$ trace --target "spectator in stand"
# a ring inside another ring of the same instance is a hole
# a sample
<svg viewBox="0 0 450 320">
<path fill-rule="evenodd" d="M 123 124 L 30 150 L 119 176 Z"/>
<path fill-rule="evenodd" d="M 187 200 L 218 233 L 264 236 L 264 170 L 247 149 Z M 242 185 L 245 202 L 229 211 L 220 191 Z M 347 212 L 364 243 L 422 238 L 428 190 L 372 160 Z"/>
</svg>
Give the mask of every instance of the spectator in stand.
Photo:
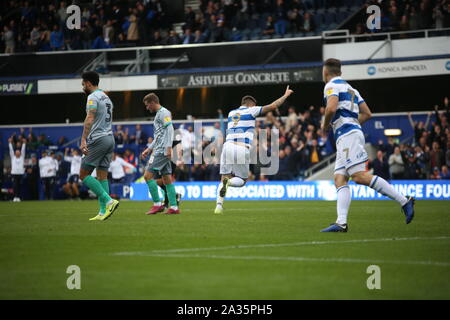
<svg viewBox="0 0 450 320">
<path fill-rule="evenodd" d="M 406 157 L 404 176 L 405 179 L 410 179 L 412 180 L 419 179 L 421 175 L 421 170 L 417 162 L 415 155 L 409 152 L 408 152 L 405 157 Z"/>
<path fill-rule="evenodd" d="M 111 183 L 124 183 L 124 179 L 125 175 L 124 167 L 129 168 L 132 172 L 136 172 L 136 168 L 131 164 L 127 162 L 115 152 L 116 153 L 113 153 L 112 161 L 108 170 L 110 172 L 111 172 L 112 179 Z"/>
<path fill-rule="evenodd" d="M 181 43 L 181 41 L 178 35 L 175 30 L 171 30 L 169 34 L 169 36 L 167 40 L 167 45 L 176 45 Z"/>
<path fill-rule="evenodd" d="M 11 173 L 13 181 L 14 191 L 14 197 L 13 202 L 21 202 L 21 185 L 25 171 L 25 159 L 26 143 L 26 139 L 22 139 L 21 150 L 14 150 L 12 143 L 13 139 L 12 137 L 8 139 L 9 151 L 11 162 Z"/>
<path fill-rule="evenodd" d="M 275 33 L 275 29 L 273 21 L 273 17 L 269 15 L 267 18 L 266 22 L 265 27 L 262 33 L 264 35 L 273 35 Z"/>
<path fill-rule="evenodd" d="M 404 174 L 405 169 L 404 166 L 403 158 L 399 148 L 398 146 L 394 148 L 394 153 L 389 156 L 389 160 L 388 161 L 390 169 L 390 172 L 392 179 L 402 179 Z"/>
<path fill-rule="evenodd" d="M 71 163 L 70 164 L 70 171 L 69 176 L 66 183 L 63 187 L 64 192 L 72 199 L 78 199 L 80 194 L 79 189 L 79 175 L 81 166 L 81 162 L 82 158 L 81 159 L 80 152 L 76 149 L 71 149 L 71 156 L 68 156 L 69 149 L 66 147 L 64 155 L 64 161 Z"/>
<path fill-rule="evenodd" d="M 116 130 L 114 133 L 115 143 L 118 144 L 124 144 L 128 143 L 128 129 L 123 130 L 123 126 L 122 125 L 118 125 L 116 126 Z"/>
<path fill-rule="evenodd" d="M 123 155 L 123 160 L 130 164 L 134 167 L 138 166 L 137 165 L 137 162 L 138 160 L 134 153 L 134 152 L 130 151 L 132 150 L 126 149 Z M 126 170 L 127 173 L 132 173 L 132 170 Z"/>
<path fill-rule="evenodd" d="M 446 179 L 446 180 L 450 179 L 450 173 L 449 169 L 447 165 L 443 165 L 441 169 L 441 177 L 442 179 Z"/>
<path fill-rule="evenodd" d="M 182 44 L 189 44 L 194 43 L 195 38 L 194 37 L 190 28 L 186 28 L 188 29 L 185 29 L 185 32 L 181 41 Z"/>
<path fill-rule="evenodd" d="M 317 139 L 312 139 L 311 145 L 309 146 L 310 160 L 311 165 L 313 165 L 321 161 L 322 159 L 321 154 L 319 148 Z"/>
<path fill-rule="evenodd" d="M 64 48 L 64 35 L 59 26 L 58 25 L 54 25 L 53 28 L 53 30 L 50 35 L 50 46 L 53 51 L 57 51 L 65 49 Z"/>
<path fill-rule="evenodd" d="M 274 180 L 292 180 L 292 174 L 289 170 L 289 155 L 286 154 L 285 150 L 280 150 L 279 153 L 279 168 L 277 173 L 274 177 Z"/>
<path fill-rule="evenodd" d="M 435 141 L 432 143 L 432 148 L 430 152 L 430 164 L 432 168 L 436 168 L 434 167 L 440 168 L 443 164 L 444 155 L 442 150 L 440 148 L 439 142 Z"/>
<path fill-rule="evenodd" d="M 142 129 L 142 128 L 140 124 L 137 124 L 135 128 L 135 134 L 130 137 L 129 141 L 130 143 L 134 143 L 137 145 L 143 145 L 146 143 L 147 139 L 145 132 Z"/>
<path fill-rule="evenodd" d="M 56 162 L 50 155 L 48 151 L 44 151 L 41 158 L 39 162 L 40 175 L 44 190 L 44 197 L 47 201 L 53 199 L 53 195 L 56 173 L 58 168 Z"/>
<path fill-rule="evenodd" d="M 418 143 L 420 138 L 423 134 L 423 132 L 427 131 L 428 129 L 429 122 L 431 117 L 431 113 L 430 111 L 427 115 L 427 118 L 425 123 L 425 125 L 423 121 L 416 122 L 418 121 L 413 121 L 411 112 L 410 112 L 406 115 L 408 115 L 408 119 L 410 123 L 412 128 L 414 129 L 414 133 L 415 143 Z"/>
<path fill-rule="evenodd" d="M 15 52 L 15 37 L 14 33 L 8 26 L 4 26 L 3 31 L 1 35 L 1 37 L 4 42 L 5 48 L 5 52 L 3 53 L 7 53 L 11 54 Z"/>
<path fill-rule="evenodd" d="M 276 34 L 283 36 L 286 32 L 287 22 L 287 12 L 285 7 L 284 0 L 277 0 L 274 12 L 275 17 L 276 21 L 274 25 Z"/>
<path fill-rule="evenodd" d="M 128 18 L 129 26 L 128 25 L 127 36 L 127 40 L 132 43 L 136 43 L 139 39 L 138 23 L 137 13 L 138 15 L 137 9 L 133 9 L 129 9 L 130 14 Z"/>
<path fill-rule="evenodd" d="M 310 13 L 306 12 L 304 15 L 303 22 L 301 26 L 301 31 L 306 32 L 314 32 L 315 29 L 315 25 Z"/>
<path fill-rule="evenodd" d="M 389 167 L 388 163 L 382 151 L 378 149 L 377 154 L 377 158 L 372 161 L 371 165 L 373 169 L 373 174 L 381 177 L 386 180 L 390 180 Z"/>
<path fill-rule="evenodd" d="M 185 12 L 185 27 L 191 29 L 195 27 L 195 14 L 191 6 L 187 6 Z"/>
<path fill-rule="evenodd" d="M 39 173 L 38 160 L 36 156 L 32 154 L 30 162 L 26 169 L 27 183 L 28 188 L 30 197 L 30 200 L 39 200 L 38 184 L 39 178 Z"/>
<path fill-rule="evenodd" d="M 194 38 L 193 43 L 199 44 L 197 43 L 203 43 L 205 42 L 205 38 L 201 30 L 197 30 L 196 29 Z"/>
<path fill-rule="evenodd" d="M 156 30 L 158 31 L 155 31 L 152 38 L 150 42 L 151 45 L 157 46 L 166 44 L 166 42 L 162 37 L 160 33 L 160 31 Z"/>
</svg>

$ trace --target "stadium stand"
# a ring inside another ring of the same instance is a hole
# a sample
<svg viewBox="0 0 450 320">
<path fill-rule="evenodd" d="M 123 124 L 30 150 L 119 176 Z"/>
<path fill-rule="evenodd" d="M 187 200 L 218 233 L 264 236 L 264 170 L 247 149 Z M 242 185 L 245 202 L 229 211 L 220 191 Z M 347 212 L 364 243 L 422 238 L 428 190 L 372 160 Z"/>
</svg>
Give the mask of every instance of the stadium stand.
<svg viewBox="0 0 450 320">
<path fill-rule="evenodd" d="M 68 30 L 65 23 L 68 15 L 66 11 L 69 2 L 48 0 L 36 2 L 31 1 L 8 1 L 0 8 L 2 34 L 1 53 L 92 49 L 100 49 L 116 47 L 183 44 L 212 42 L 288 38 L 319 35 L 322 31 L 334 29 L 348 17 L 359 10 L 364 2 L 363 0 L 339 0 L 331 1 L 313 0 L 243 1 L 237 0 L 215 1 L 201 1 L 200 10 L 195 11 L 190 7 L 186 8 L 185 19 L 181 21 L 182 29 L 175 28 L 178 23 L 170 23 L 167 13 L 166 4 L 164 0 L 146 1 L 120 1 L 116 0 L 82 1 L 76 2 L 82 7 L 81 18 L 81 30 Z M 270 24 L 273 23 L 273 32 L 265 32 Z"/>
</svg>

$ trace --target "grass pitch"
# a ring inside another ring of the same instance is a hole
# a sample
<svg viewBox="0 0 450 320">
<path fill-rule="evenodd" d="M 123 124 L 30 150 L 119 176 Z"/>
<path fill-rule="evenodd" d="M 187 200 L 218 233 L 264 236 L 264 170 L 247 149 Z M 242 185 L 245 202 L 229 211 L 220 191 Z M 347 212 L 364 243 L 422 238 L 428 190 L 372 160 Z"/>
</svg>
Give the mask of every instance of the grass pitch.
<svg viewBox="0 0 450 320">
<path fill-rule="evenodd" d="M 392 201 L 354 201 L 351 207 L 348 233 L 318 233 L 335 219 L 335 202 L 315 201 L 228 201 L 224 215 L 219 216 L 212 213 L 214 202 L 182 202 L 182 215 L 168 215 L 145 216 L 151 203 L 122 201 L 120 208 L 108 221 L 100 222 L 87 220 L 98 212 L 97 201 L 43 201 L 39 202 L 0 203 L 0 299 L 450 299 L 450 201 L 416 201 L 416 219 L 407 226 L 398 205 Z M 69 265 L 78 265 L 81 270 L 81 290 L 68 290 L 66 286 L 67 275 L 66 270 Z M 366 285 L 369 275 L 366 271 L 369 265 L 378 265 L 381 270 L 381 290 L 369 290 Z"/>
</svg>

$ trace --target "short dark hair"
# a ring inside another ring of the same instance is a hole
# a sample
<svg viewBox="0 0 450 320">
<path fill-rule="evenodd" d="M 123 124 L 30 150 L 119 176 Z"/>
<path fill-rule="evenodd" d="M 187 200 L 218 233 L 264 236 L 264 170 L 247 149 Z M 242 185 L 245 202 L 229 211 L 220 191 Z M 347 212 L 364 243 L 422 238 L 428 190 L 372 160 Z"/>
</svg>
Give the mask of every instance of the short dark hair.
<svg viewBox="0 0 450 320">
<path fill-rule="evenodd" d="M 244 105 L 248 103 L 248 101 L 252 101 L 256 106 L 256 100 L 253 96 L 247 95 L 243 97 L 241 101 L 241 104 Z"/>
<path fill-rule="evenodd" d="M 328 58 L 324 63 L 324 65 L 328 70 L 330 74 L 340 76 L 341 74 L 341 61 L 337 59 L 332 58 Z"/>
<path fill-rule="evenodd" d="M 159 103 L 159 97 L 154 93 L 151 93 L 147 94 L 143 99 L 144 104 L 146 102 L 153 103 L 151 102 L 158 103 Z"/>
<path fill-rule="evenodd" d="M 94 86 L 98 86 L 99 82 L 99 75 L 97 72 L 91 71 L 87 71 L 82 74 L 82 78 L 84 81 L 88 81 Z"/>
</svg>

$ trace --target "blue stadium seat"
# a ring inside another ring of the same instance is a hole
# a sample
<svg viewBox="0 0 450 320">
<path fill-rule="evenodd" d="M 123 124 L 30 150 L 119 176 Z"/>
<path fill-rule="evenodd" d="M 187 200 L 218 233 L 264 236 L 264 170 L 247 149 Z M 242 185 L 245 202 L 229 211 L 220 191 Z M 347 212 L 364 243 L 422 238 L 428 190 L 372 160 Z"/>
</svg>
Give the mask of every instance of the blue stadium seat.
<svg viewBox="0 0 450 320">
<path fill-rule="evenodd" d="M 337 13 L 336 17 L 336 21 L 338 24 L 343 22 L 349 15 L 350 14 L 346 11 L 341 11 Z"/>
<path fill-rule="evenodd" d="M 353 0 L 345 0 L 344 2 L 345 6 L 349 8 L 354 5 L 355 1 Z"/>
<path fill-rule="evenodd" d="M 328 25 L 327 30 L 332 30 L 336 29 L 338 25 L 335 23 L 330 23 L 332 24 Z"/>
<path fill-rule="evenodd" d="M 328 12 L 324 14 L 324 23 L 326 24 L 330 24 L 335 22 L 336 15 L 337 14 Z"/>
<path fill-rule="evenodd" d="M 261 35 L 262 31 L 262 29 L 258 28 L 256 28 L 251 31 L 251 35 L 252 37 L 256 35 L 259 36 Z"/>
<path fill-rule="evenodd" d="M 303 3 L 304 4 L 306 8 L 311 9 L 313 9 L 315 6 L 314 0 L 304 0 Z"/>
<path fill-rule="evenodd" d="M 317 14 L 312 17 L 315 24 L 317 26 L 321 25 L 324 21 L 324 14 L 316 13 Z"/>
</svg>

